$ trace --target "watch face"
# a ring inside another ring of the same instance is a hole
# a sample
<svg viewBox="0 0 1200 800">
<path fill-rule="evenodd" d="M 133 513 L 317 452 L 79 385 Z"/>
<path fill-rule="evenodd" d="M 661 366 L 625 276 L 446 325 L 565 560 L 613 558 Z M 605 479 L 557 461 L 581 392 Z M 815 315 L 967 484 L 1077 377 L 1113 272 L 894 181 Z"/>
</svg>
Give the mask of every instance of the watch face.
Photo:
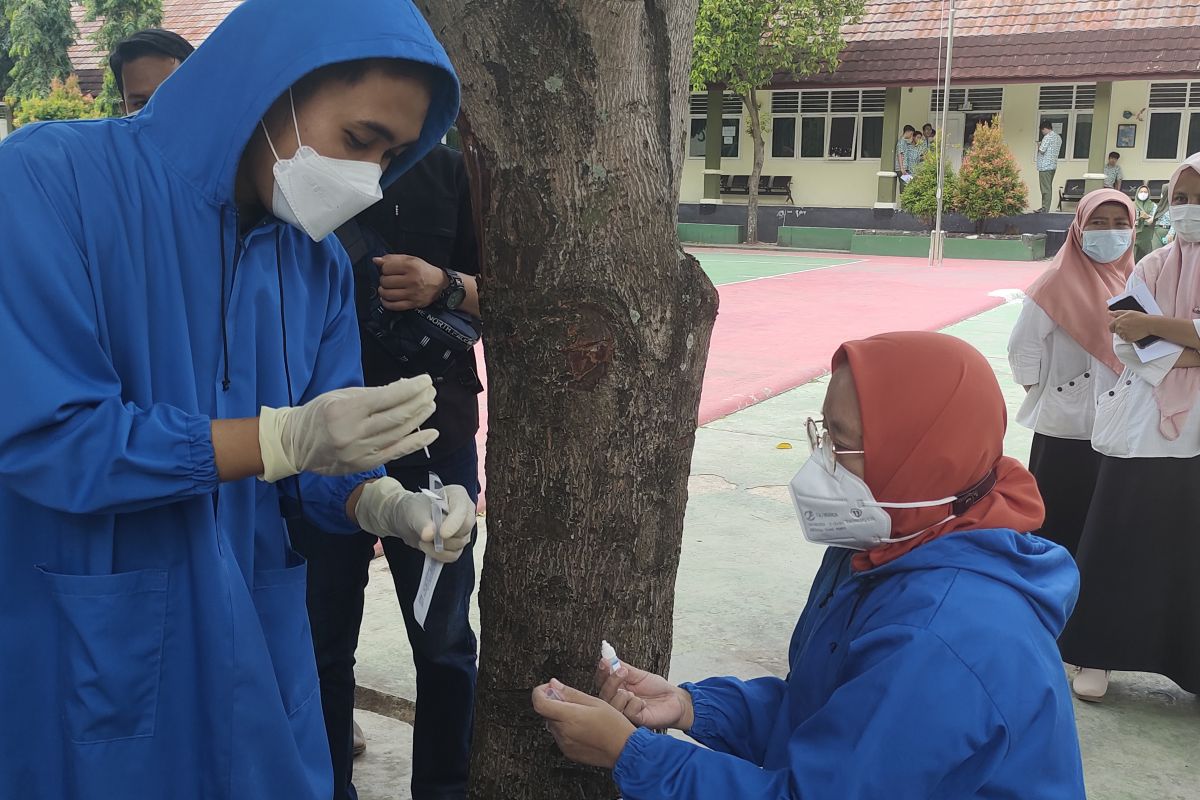
<svg viewBox="0 0 1200 800">
<path fill-rule="evenodd" d="M 465 288 L 458 286 L 449 290 L 445 299 L 445 304 L 448 309 L 454 310 L 460 307 L 465 300 L 466 296 Z"/>
</svg>

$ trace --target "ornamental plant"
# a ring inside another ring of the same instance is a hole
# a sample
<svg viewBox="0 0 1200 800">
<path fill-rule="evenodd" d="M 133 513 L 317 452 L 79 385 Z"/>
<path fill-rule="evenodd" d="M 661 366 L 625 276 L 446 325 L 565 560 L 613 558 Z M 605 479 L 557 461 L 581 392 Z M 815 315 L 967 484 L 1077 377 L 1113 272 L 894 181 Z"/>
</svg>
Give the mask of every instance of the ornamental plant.
<svg viewBox="0 0 1200 800">
<path fill-rule="evenodd" d="M 1016 160 L 1004 140 L 1001 119 L 997 117 L 990 123 L 981 123 L 975 130 L 972 146 L 966 155 L 957 180 L 953 185 L 954 207 L 976 225 L 976 233 L 983 233 L 988 220 L 1022 214 L 1027 207 L 1028 190 L 1021 176 Z"/>
<path fill-rule="evenodd" d="M 21 100 L 14 113 L 14 120 L 17 126 L 39 121 L 94 118 L 100 116 L 92 96 L 81 93 L 77 76 L 72 75 L 64 82 L 56 79 L 52 81 L 49 95 L 45 97 L 29 97 Z"/>
<path fill-rule="evenodd" d="M 921 220 L 927 227 L 932 228 L 936 219 L 937 207 L 937 187 L 939 150 L 936 142 L 931 145 L 928 153 L 914 172 L 912 181 L 904 188 L 900 196 L 900 209 Z M 943 215 L 948 214 L 955 210 L 953 203 L 955 196 L 955 175 L 948 161 L 945 165 L 943 206 Z"/>
</svg>

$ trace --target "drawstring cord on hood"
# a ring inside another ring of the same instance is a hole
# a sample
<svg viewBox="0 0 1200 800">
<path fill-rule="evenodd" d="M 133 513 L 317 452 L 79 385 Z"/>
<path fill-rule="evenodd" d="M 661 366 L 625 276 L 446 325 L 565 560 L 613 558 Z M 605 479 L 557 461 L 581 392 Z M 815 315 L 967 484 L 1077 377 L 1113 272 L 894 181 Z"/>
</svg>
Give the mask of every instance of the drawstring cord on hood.
<svg viewBox="0 0 1200 800">
<path fill-rule="evenodd" d="M 282 228 L 277 228 L 275 232 L 275 254 L 277 277 L 279 293 L 279 302 L 283 357 L 283 364 L 287 389 L 289 407 L 295 407 L 295 401 L 293 391 L 287 340 L 284 281 L 282 266 Z M 304 516 L 302 488 L 298 475 L 294 478 L 297 501 L 300 516 Z"/>
<path fill-rule="evenodd" d="M 220 279 L 220 309 L 221 331 L 223 354 L 223 374 L 222 385 L 223 391 L 228 392 L 231 387 L 227 322 L 226 288 L 227 260 L 224 243 L 225 231 L 225 210 L 222 206 L 219 215 L 221 268 Z"/>
</svg>

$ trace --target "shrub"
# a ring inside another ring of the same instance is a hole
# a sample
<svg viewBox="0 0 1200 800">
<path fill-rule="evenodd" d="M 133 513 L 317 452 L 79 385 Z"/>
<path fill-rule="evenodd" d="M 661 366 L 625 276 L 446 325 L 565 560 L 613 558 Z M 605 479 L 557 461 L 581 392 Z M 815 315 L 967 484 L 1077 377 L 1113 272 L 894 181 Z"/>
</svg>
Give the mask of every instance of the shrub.
<svg viewBox="0 0 1200 800">
<path fill-rule="evenodd" d="M 913 174 L 913 180 L 905 187 L 900 196 L 900 209 L 923 221 L 928 227 L 932 228 L 936 219 L 937 207 L 938 150 L 936 143 L 930 146 L 929 152 Z M 945 163 L 943 202 L 943 213 L 947 214 L 955 210 L 953 205 L 955 176 L 951 164 Z"/>
<path fill-rule="evenodd" d="M 972 146 L 966 155 L 957 180 L 954 185 L 954 204 L 957 210 L 975 223 L 977 233 L 982 233 L 988 220 L 1025 213 L 1029 193 L 1022 179 L 1016 161 L 1004 140 L 1001 121 L 998 116 L 991 124 L 983 123 L 976 128 Z"/>
<path fill-rule="evenodd" d="M 65 82 L 56 80 L 52 82 L 50 92 L 45 98 L 31 97 L 21 100 L 14 112 L 14 121 L 18 126 L 38 121 L 83 119 L 100 117 L 99 112 L 92 97 L 81 92 L 77 77 L 72 75 Z"/>
</svg>

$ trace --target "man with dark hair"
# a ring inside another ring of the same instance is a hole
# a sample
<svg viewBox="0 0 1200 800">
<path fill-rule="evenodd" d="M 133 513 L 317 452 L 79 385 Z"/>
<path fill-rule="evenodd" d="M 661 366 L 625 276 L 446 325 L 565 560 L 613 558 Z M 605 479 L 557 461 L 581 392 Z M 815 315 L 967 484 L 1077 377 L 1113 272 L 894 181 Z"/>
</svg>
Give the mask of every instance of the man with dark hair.
<svg viewBox="0 0 1200 800">
<path fill-rule="evenodd" d="M 1105 176 L 1104 181 L 1104 187 L 1121 191 L 1124 178 L 1121 166 L 1119 165 L 1120 153 L 1113 151 L 1108 154 L 1107 163 L 1103 171 Z"/>
<path fill-rule="evenodd" d="M 478 250 L 468 181 L 462 154 L 440 145 L 384 191 L 384 199 L 336 232 L 354 263 L 359 308 L 363 374 L 367 386 L 385 385 L 397 379 L 430 374 L 436 390 L 436 410 L 425 424 L 440 433 L 429 447 L 386 465 L 387 473 L 414 492 L 428 485 L 431 472 L 447 484 L 463 485 L 474 499 L 479 491 L 475 435 L 479 426 L 478 394 L 481 390 L 473 351 L 468 345 L 430 361 L 421 353 L 420 342 L 431 335 L 420 327 L 419 314 L 478 321 Z M 412 650 L 417 682 L 411 789 L 414 800 L 465 799 L 474 708 L 477 644 L 468 616 L 475 579 L 472 538 L 457 562 L 444 566 L 423 625 L 414 614 L 414 601 L 425 561 L 422 552 L 407 553 L 384 538 L 383 545 Z M 323 708 L 335 776 L 333 800 L 357 798 L 352 782 L 353 754 L 366 743 L 354 736 L 355 655 L 364 609 L 364 594 L 377 537 L 364 531 L 350 536 L 331 536 L 303 518 L 289 522 L 293 545 L 308 561 L 307 601 L 317 658 Z"/>
<path fill-rule="evenodd" d="M 1052 199 L 1054 180 L 1060 155 L 1063 145 L 1062 136 L 1054 130 L 1053 124 L 1047 119 L 1042 119 L 1040 126 L 1042 136 L 1036 152 L 1036 166 L 1039 177 L 1039 187 L 1041 196 L 1040 213 L 1048 212 Z"/>
<path fill-rule="evenodd" d="M 132 114 L 142 109 L 155 91 L 180 65 L 196 49 L 179 34 L 166 30 L 154 28 L 140 31 L 121 41 L 110 54 L 108 62 L 113 74 L 117 90 L 122 96 L 126 112 Z"/>
</svg>

